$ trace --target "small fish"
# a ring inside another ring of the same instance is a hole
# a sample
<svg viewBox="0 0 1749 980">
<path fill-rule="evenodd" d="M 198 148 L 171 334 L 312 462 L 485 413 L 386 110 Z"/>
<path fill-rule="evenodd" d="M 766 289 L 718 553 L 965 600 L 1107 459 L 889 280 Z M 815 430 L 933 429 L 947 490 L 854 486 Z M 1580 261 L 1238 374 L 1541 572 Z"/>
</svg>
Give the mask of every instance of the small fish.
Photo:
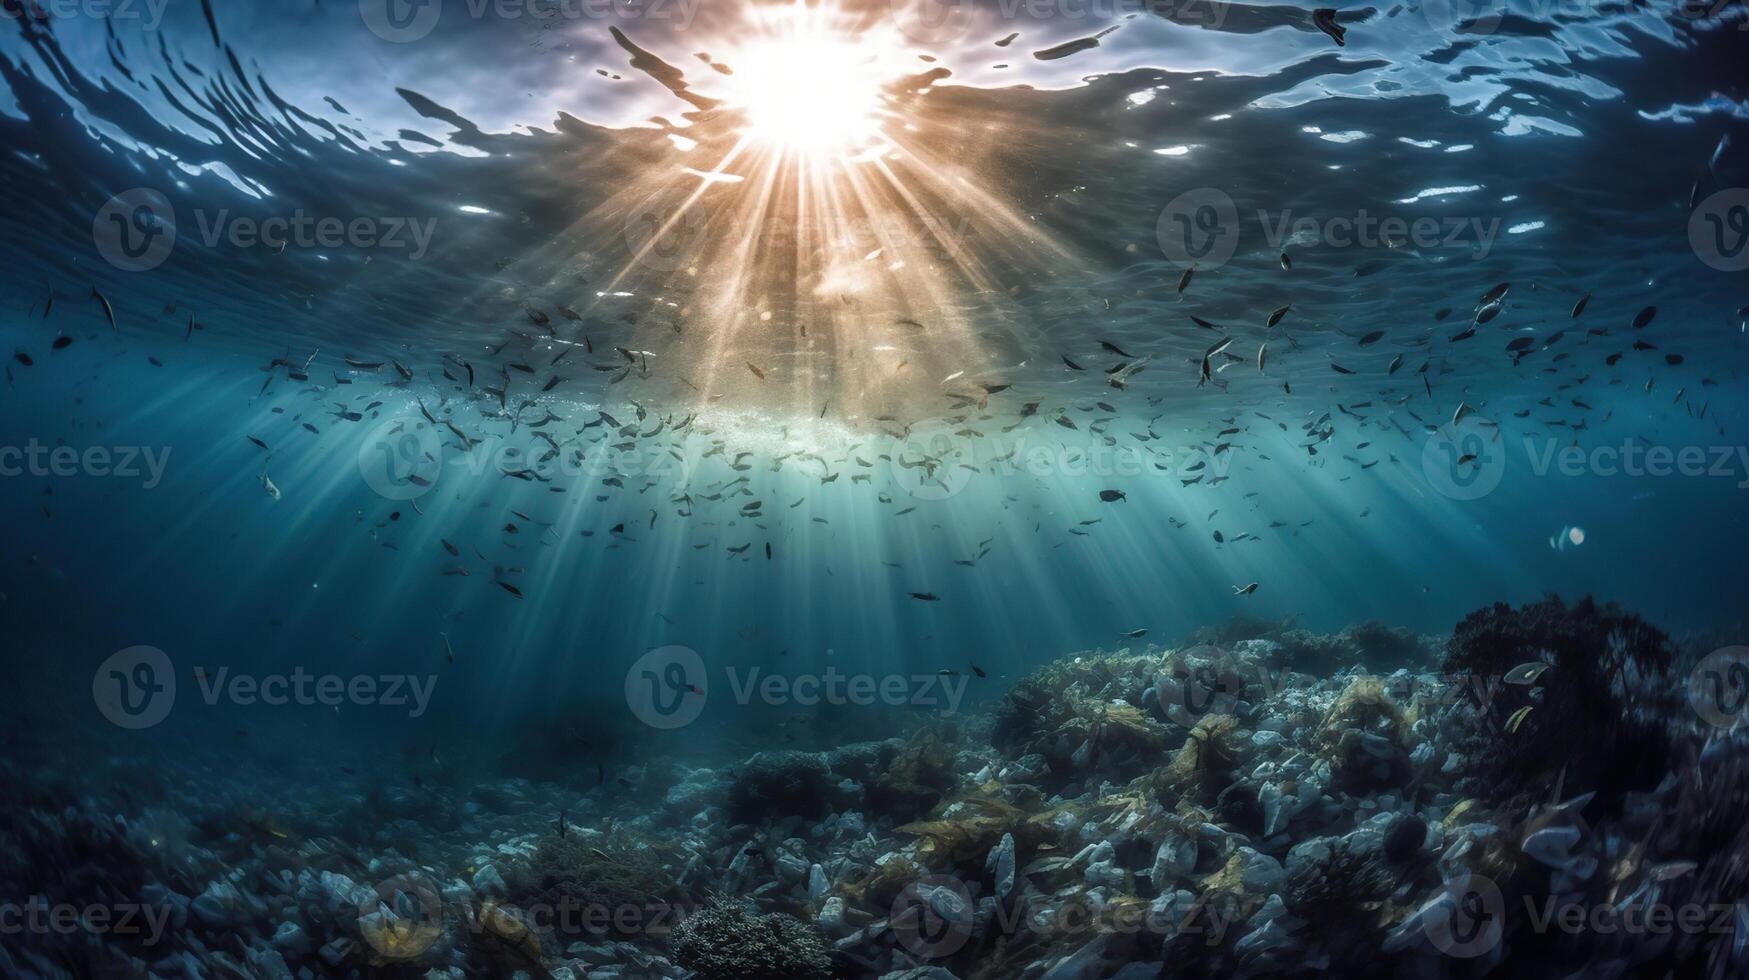
<svg viewBox="0 0 1749 980">
<path fill-rule="evenodd" d="M 1243 586 L 1233 586 L 1233 596 L 1249 596 L 1255 593 L 1259 586 L 1259 582 L 1253 582 Z"/>
<path fill-rule="evenodd" d="M 262 473 L 260 479 L 264 490 L 270 498 L 276 500 L 281 499 L 281 491 L 266 473 Z"/>
<path fill-rule="evenodd" d="M 1265 328 L 1272 328 L 1279 324 L 1283 318 L 1291 309 L 1291 303 L 1281 307 L 1270 313 L 1266 320 Z"/>
<path fill-rule="evenodd" d="M 1505 731 L 1510 734 L 1515 733 L 1521 726 L 1532 710 L 1534 706 L 1527 705 L 1514 712 L 1508 719 L 1505 725 Z"/>
<path fill-rule="evenodd" d="M 1102 340 L 1100 342 L 1101 347 L 1109 352 L 1122 357 L 1133 359 L 1135 356 L 1128 353 L 1116 345 L 1108 341 Z"/>
<path fill-rule="evenodd" d="M 1514 667 L 1503 678 L 1505 683 L 1524 686 L 1534 684 L 1541 675 L 1551 666 L 1545 662 L 1532 661 Z"/>
<path fill-rule="evenodd" d="M 748 369 L 760 380 L 764 380 L 766 376 L 762 370 L 751 362 L 747 362 Z"/>
<path fill-rule="evenodd" d="M 1149 632 L 1148 628 L 1139 628 L 1134 630 L 1120 633 L 1119 636 L 1123 638 L 1136 639 L 1142 638 Z"/>
<path fill-rule="evenodd" d="M 443 643 L 443 650 L 446 663 L 454 664 L 455 660 L 455 654 L 447 633 L 440 633 Z"/>
<path fill-rule="evenodd" d="M 67 335 L 62 335 L 55 338 L 51 345 L 53 350 L 61 350 L 71 345 L 73 338 Z"/>
<path fill-rule="evenodd" d="M 1657 314 L 1657 306 L 1648 306 L 1641 310 L 1636 316 L 1632 324 L 1632 329 L 1641 329 L 1650 324 Z"/>
<path fill-rule="evenodd" d="M 1577 319 L 1583 312 L 1591 298 L 1591 294 L 1587 293 L 1578 300 L 1572 308 L 1570 315 L 1570 319 Z"/>
<path fill-rule="evenodd" d="M 1121 491 L 1109 489 L 1099 491 L 1099 498 L 1103 501 L 1108 503 L 1123 500 L 1127 501 L 1127 496 Z"/>
<path fill-rule="evenodd" d="M 112 305 L 104 295 L 94 287 L 91 292 L 91 296 L 99 302 L 110 325 L 113 331 L 117 331 L 118 329 Z"/>
<path fill-rule="evenodd" d="M 940 601 L 940 597 L 931 592 L 911 592 L 910 596 L 914 599 L 922 601 Z"/>
</svg>

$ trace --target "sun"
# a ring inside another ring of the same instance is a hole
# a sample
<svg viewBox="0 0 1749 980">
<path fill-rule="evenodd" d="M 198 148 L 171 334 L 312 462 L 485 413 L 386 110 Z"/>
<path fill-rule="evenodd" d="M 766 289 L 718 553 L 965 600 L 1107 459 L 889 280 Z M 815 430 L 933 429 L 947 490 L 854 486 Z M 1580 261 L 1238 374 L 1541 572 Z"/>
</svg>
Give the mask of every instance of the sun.
<svg viewBox="0 0 1749 980">
<path fill-rule="evenodd" d="M 855 156 L 882 141 L 882 121 L 888 113 L 883 88 L 892 73 L 888 53 L 868 34 L 852 39 L 837 35 L 815 18 L 793 17 L 775 34 L 757 38 L 734 55 L 728 103 L 744 113 L 748 123 L 744 135 L 754 144 L 813 157 L 840 158 Z"/>
</svg>

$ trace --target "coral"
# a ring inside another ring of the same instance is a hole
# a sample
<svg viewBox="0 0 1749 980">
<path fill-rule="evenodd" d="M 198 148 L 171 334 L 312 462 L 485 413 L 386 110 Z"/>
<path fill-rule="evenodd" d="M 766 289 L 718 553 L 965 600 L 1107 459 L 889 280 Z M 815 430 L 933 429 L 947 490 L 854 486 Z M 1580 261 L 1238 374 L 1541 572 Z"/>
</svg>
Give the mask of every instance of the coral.
<svg viewBox="0 0 1749 980">
<path fill-rule="evenodd" d="M 729 794 L 728 813 L 736 822 L 760 823 L 778 816 L 796 815 L 806 817 L 817 817 L 825 812 L 829 768 L 819 755 L 797 751 L 770 751 L 756 754 L 740 766 Z"/>
<path fill-rule="evenodd" d="M 1515 666 L 1536 661 L 1550 665 L 1535 685 L 1491 684 L 1471 687 L 1498 693 L 1478 698 L 1477 710 L 1491 722 L 1490 734 L 1497 747 L 1480 746 L 1469 754 L 1493 769 L 1483 776 L 1493 796 L 1502 797 L 1516 792 L 1534 796 L 1566 770 L 1566 788 L 1591 787 L 1613 802 L 1629 790 L 1649 788 L 1668 761 L 1669 740 L 1661 725 L 1639 716 L 1636 694 L 1645 678 L 1667 674 L 1677 652 L 1667 634 L 1612 603 L 1600 605 L 1588 597 L 1570 606 L 1554 595 L 1515 610 L 1502 602 L 1470 613 L 1456 627 L 1446 647 L 1445 670 L 1495 679 L 1505 677 Z M 1518 723 L 1514 731 L 1505 730 L 1516 715 Z"/>
<path fill-rule="evenodd" d="M 1430 660 L 1435 651 L 1431 643 L 1410 630 L 1389 626 L 1376 620 L 1370 620 L 1346 628 L 1333 635 L 1317 634 L 1304 630 L 1288 630 L 1275 637 L 1286 653 L 1289 665 L 1299 670 L 1325 674 L 1360 664 L 1369 669 L 1383 669 L 1410 666 Z"/>
<path fill-rule="evenodd" d="M 889 815 L 900 821 L 912 820 L 936 806 L 952 787 L 956 776 L 953 770 L 954 748 L 940 729 L 931 728 L 921 731 L 901 748 L 889 765 L 868 784 L 866 795 L 867 806 L 873 812 Z"/>
<path fill-rule="evenodd" d="M 696 972 L 702 980 L 830 980 L 836 975 L 825 943 L 807 926 L 793 917 L 775 913 L 762 915 L 743 903 L 717 898 L 685 918 L 671 933 L 670 940 L 676 963 Z"/>
<path fill-rule="evenodd" d="M 1294 867 L 1287 876 L 1283 896 L 1288 907 L 1319 929 L 1355 919 L 1377 923 L 1379 903 L 1389 896 L 1396 884 L 1396 877 L 1377 854 L 1359 849 L 1337 839 L 1324 855 L 1311 857 Z"/>
<path fill-rule="evenodd" d="M 509 897 L 525 908 L 540 908 L 542 920 L 550 917 L 553 928 L 574 934 L 605 915 L 619 914 L 623 910 L 645 910 L 654 903 L 671 903 L 680 897 L 678 886 L 662 866 L 668 852 L 658 843 L 623 831 L 590 837 L 574 830 L 564 837 L 552 833 L 541 838 L 529 859 L 512 864 L 504 879 Z"/>
</svg>

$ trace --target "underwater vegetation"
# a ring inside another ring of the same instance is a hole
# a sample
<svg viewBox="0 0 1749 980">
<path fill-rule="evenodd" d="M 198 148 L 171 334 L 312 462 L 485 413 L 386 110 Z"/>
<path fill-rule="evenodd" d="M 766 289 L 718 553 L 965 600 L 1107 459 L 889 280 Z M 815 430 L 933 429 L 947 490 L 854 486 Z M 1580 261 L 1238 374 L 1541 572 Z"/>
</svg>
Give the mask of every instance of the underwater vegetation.
<svg viewBox="0 0 1749 980">
<path fill-rule="evenodd" d="M 141 909 L 137 933 L 25 932 L 0 949 L 5 974 L 51 977 L 648 977 L 749 980 L 1402 976 L 1739 976 L 1749 969 L 1744 900 L 1749 891 L 1749 732 L 1711 732 L 1658 696 L 1694 649 L 1616 604 L 1549 598 L 1474 610 L 1445 637 L 1423 637 L 1371 623 L 1325 635 L 1249 619 L 1197 631 L 1179 644 L 1084 652 L 1038 667 L 993 703 L 883 739 L 758 751 L 737 762 L 698 766 L 666 760 L 624 770 L 642 805 L 580 758 L 537 779 L 457 780 L 381 791 L 373 807 L 348 811 L 317 800 L 215 804 L 174 781 L 105 805 L 4 763 L 11 803 L 0 816 L 0 886 L 77 907 Z M 1382 647 L 1405 658 L 1387 673 L 1373 671 Z M 1655 910 L 1686 919 L 1667 929 Z"/>
</svg>

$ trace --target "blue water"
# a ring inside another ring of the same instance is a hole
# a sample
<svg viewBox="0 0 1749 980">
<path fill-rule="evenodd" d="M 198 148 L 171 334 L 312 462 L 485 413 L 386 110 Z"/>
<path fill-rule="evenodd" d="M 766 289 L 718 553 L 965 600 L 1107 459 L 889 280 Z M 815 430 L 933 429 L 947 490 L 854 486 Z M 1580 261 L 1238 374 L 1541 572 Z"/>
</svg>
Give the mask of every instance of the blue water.
<svg viewBox="0 0 1749 980">
<path fill-rule="evenodd" d="M 440 685 L 422 722 L 383 724 L 400 741 L 623 706 L 626 669 L 649 649 L 679 643 L 715 665 L 888 673 L 981 667 L 1000 683 L 1075 651 L 1165 642 L 1241 614 L 1331 631 L 1368 618 L 1438 634 L 1474 607 L 1555 593 L 1617 599 L 1668 629 L 1716 629 L 1741 621 L 1734 585 L 1745 545 L 1744 274 L 1708 266 L 1690 239 L 1696 203 L 1741 218 L 1712 196 L 1749 180 L 1743 8 L 1690 16 L 1661 6 L 1564 9 L 1513 3 L 1505 19 L 1458 19 L 1434 5 L 1343 8 L 1340 48 L 1298 7 L 1250 6 L 1034 16 L 977 5 L 968 22 L 906 38 L 880 3 L 841 10 L 833 30 L 871 41 L 885 156 L 801 161 L 747 145 L 728 69 L 756 31 L 750 4 L 707 4 L 690 16 L 474 16 L 452 2 L 430 33 L 402 42 L 368 30 L 371 4 L 168 4 L 159 15 L 10 17 L 0 25 L 0 234 L 6 242 L 0 315 L 8 361 L 0 445 L 141 448 L 165 462 L 160 477 L 29 472 L 0 481 L 7 516 L 0 609 L 33 706 L 88 705 L 89 672 L 117 649 L 148 643 L 190 668 L 437 673 Z M 1219 191 L 1237 215 L 1233 258 L 1200 264 L 1180 296 L 1172 202 L 1197 188 Z M 366 222 L 392 244 L 241 241 L 208 229 L 296 216 Z M 1572 476 L 1538 463 L 1571 445 L 1584 452 L 1699 451 L 1700 475 L 1607 475 L 1591 455 Z M 175 227 L 172 250 L 143 272 L 114 263 L 114 195 L 151 193 L 136 245 Z M 1433 239 L 1338 241 L 1329 221 L 1431 220 Z M 325 732 L 326 720 L 247 713 L 252 724 Z M 551 447 L 562 447 L 540 480 L 514 478 Z M 938 458 L 945 483 L 918 483 L 921 454 Z M 1479 316 L 1483 294 L 1507 282 L 1499 310 Z M 1231 336 L 1202 385 L 1203 352 Z M 479 446 L 423 421 L 421 404 Z M 1284 218 L 1321 230 L 1271 238 Z"/>
</svg>

